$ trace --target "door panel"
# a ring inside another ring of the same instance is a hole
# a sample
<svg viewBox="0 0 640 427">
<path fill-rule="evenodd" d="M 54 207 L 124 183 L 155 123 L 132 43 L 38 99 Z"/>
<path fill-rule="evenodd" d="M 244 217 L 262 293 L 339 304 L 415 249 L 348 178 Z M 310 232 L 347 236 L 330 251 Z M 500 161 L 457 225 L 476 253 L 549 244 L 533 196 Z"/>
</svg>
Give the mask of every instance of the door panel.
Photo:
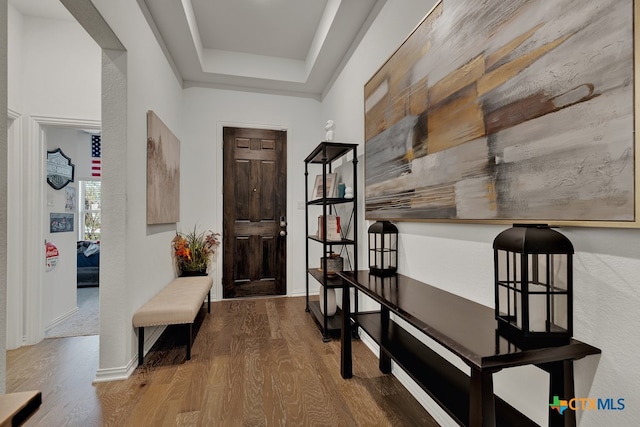
<svg viewBox="0 0 640 427">
<path fill-rule="evenodd" d="M 248 183 L 250 179 L 251 173 L 250 169 L 251 165 L 249 161 L 236 161 L 235 166 L 234 192 L 236 200 L 234 204 L 235 212 L 235 220 L 238 221 L 244 220 L 249 221 L 251 195 Z"/>
<path fill-rule="evenodd" d="M 286 295 L 286 233 L 282 237 L 281 232 L 287 229 L 280 225 L 280 218 L 286 216 L 286 132 L 273 130 L 229 128 L 223 128 L 224 151 L 223 174 L 224 210 L 223 229 L 223 297 L 227 298 L 266 295 Z"/>
</svg>

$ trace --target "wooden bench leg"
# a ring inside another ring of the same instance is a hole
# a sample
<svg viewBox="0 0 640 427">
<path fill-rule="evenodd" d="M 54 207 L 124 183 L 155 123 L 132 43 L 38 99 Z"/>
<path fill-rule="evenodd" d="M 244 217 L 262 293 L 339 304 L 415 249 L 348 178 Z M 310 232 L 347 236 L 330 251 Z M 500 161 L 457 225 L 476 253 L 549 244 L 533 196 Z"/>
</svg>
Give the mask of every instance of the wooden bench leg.
<svg viewBox="0 0 640 427">
<path fill-rule="evenodd" d="M 138 330 L 138 366 L 140 366 L 143 364 L 144 354 L 144 327 L 139 327 Z"/>
<path fill-rule="evenodd" d="M 208 313 L 211 313 L 211 299 L 210 290 L 208 293 Z"/>
<path fill-rule="evenodd" d="M 189 360 L 191 359 L 191 346 L 193 338 L 192 331 L 193 333 L 193 323 L 189 323 L 191 324 L 187 324 L 188 328 L 188 333 L 187 350 L 186 359 Z"/>
</svg>

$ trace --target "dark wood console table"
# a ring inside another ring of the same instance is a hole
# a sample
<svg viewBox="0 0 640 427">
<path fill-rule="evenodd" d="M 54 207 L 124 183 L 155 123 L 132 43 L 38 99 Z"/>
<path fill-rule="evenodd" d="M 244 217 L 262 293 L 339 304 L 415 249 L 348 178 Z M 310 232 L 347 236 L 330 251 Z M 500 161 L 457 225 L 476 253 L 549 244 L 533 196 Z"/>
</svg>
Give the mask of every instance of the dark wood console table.
<svg viewBox="0 0 640 427">
<path fill-rule="evenodd" d="M 556 395 L 565 401 L 574 397 L 573 360 L 600 353 L 599 349 L 574 339 L 567 345 L 526 350 L 518 348 L 497 334 L 493 309 L 402 275 L 386 278 L 373 276 L 367 271 L 337 273 L 343 279 L 341 373 L 343 378 L 352 378 L 352 328 L 362 327 L 380 346 L 380 370 L 390 374 L 392 359 L 461 425 L 480 426 L 504 426 L 537 425 L 494 394 L 492 374 L 505 368 L 526 365 L 534 365 L 550 373 L 550 403 Z M 470 377 L 418 340 L 390 318 L 390 312 L 395 314 L 457 356 L 471 368 Z M 362 313 L 351 313 L 349 285 L 381 304 L 381 311 Z M 549 426 L 576 426 L 575 411 L 567 410 L 562 414 L 552 410 L 549 416 Z"/>
</svg>

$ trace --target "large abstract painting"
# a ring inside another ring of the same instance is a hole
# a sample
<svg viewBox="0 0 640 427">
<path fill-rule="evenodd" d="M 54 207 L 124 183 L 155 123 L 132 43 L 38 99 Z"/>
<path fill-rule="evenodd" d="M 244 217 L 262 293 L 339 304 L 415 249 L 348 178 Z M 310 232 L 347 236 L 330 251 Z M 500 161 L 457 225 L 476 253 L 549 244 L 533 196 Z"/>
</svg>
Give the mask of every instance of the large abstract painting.
<svg viewBox="0 0 640 427">
<path fill-rule="evenodd" d="M 147 118 L 147 224 L 156 224 L 175 223 L 179 221 L 180 207 L 180 143 L 178 139 L 153 111 L 148 111 Z"/>
<path fill-rule="evenodd" d="M 581 222 L 618 226 L 636 223 L 634 128 L 634 63 L 633 0 L 509 0 L 442 0 L 365 86 L 365 179 L 366 215 L 368 219 L 477 221 L 482 222 L 518 221 Z"/>
</svg>

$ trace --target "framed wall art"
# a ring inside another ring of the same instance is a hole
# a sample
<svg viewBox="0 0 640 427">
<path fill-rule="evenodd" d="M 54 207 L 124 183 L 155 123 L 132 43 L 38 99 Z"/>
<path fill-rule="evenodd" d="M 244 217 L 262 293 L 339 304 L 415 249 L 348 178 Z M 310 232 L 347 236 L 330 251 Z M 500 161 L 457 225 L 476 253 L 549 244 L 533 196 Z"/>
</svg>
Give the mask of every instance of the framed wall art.
<svg viewBox="0 0 640 427">
<path fill-rule="evenodd" d="M 60 148 L 56 148 L 55 150 L 47 151 L 46 167 L 47 169 L 47 183 L 56 190 L 60 190 L 69 184 L 69 183 L 74 181 L 75 165 L 71 162 L 71 158 L 65 154 Z"/>
<path fill-rule="evenodd" d="M 316 200 L 325 197 L 334 197 L 337 180 L 337 173 L 326 173 L 326 192 L 323 183 L 323 175 L 317 175 L 315 181 L 313 190 L 311 200 Z"/>
<path fill-rule="evenodd" d="M 463 0 L 441 0 L 365 85 L 365 184 L 366 218 L 373 219 L 506 223 L 529 222 L 593 226 L 638 227 L 634 100 L 634 0 L 605 0 L 597 2 L 574 0 L 541 1 Z"/>
<path fill-rule="evenodd" d="M 51 233 L 68 232 L 74 232 L 74 213 L 50 213 L 50 219 L 49 223 L 50 227 L 49 232 Z"/>
<path fill-rule="evenodd" d="M 76 188 L 67 186 L 66 188 L 65 186 L 65 212 L 75 212 L 76 210 Z"/>
<path fill-rule="evenodd" d="M 179 222 L 180 206 L 180 141 L 153 111 L 147 111 L 147 224 L 156 224 L 175 223 Z"/>
</svg>

